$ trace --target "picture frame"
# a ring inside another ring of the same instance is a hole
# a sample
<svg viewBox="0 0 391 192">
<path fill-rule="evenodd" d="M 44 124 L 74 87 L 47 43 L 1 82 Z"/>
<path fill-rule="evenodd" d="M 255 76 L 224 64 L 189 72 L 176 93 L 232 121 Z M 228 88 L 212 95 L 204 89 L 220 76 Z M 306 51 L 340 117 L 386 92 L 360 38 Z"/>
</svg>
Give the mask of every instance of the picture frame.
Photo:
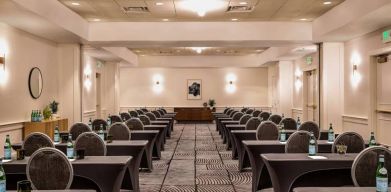
<svg viewBox="0 0 391 192">
<path fill-rule="evenodd" d="M 188 79 L 187 82 L 187 90 L 186 88 L 187 94 L 187 99 L 190 100 L 201 100 L 202 98 L 202 80 L 200 79 Z"/>
</svg>

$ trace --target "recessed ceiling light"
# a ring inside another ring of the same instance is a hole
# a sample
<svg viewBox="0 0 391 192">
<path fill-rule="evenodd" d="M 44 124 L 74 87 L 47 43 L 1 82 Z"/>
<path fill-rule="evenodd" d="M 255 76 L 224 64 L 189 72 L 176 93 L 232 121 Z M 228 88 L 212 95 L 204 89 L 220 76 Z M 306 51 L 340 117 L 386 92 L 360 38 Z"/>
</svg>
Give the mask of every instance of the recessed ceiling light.
<svg viewBox="0 0 391 192">
<path fill-rule="evenodd" d="M 322 4 L 327 5 L 329 5 L 333 3 L 330 1 L 326 1 Z"/>
<path fill-rule="evenodd" d="M 162 21 L 169 21 L 169 19 L 162 19 Z"/>
<path fill-rule="evenodd" d="M 135 52 L 140 53 L 138 52 L 142 52 L 139 50 L 135 50 Z"/>
<path fill-rule="evenodd" d="M 247 5 L 249 3 L 243 1 L 243 2 L 238 3 L 241 5 Z"/>
<path fill-rule="evenodd" d="M 100 21 L 102 20 L 98 18 L 97 18 L 91 20 L 97 22 Z"/>
<path fill-rule="evenodd" d="M 255 51 L 259 52 L 262 52 L 264 50 L 259 50 L 261 49 Z"/>
<path fill-rule="evenodd" d="M 143 57 L 146 55 L 139 55 Z"/>
<path fill-rule="evenodd" d="M 162 2 L 156 2 L 155 5 L 160 6 L 165 4 Z"/>
<path fill-rule="evenodd" d="M 309 19 L 303 18 L 299 19 L 302 21 L 307 21 Z"/>
<path fill-rule="evenodd" d="M 187 0 L 185 1 L 180 1 L 179 5 L 178 3 L 178 8 L 179 8 L 197 13 L 198 16 L 200 17 L 204 17 L 206 14 L 208 12 L 220 9 L 224 7 L 226 3 L 224 1 L 220 0 Z"/>
<path fill-rule="evenodd" d="M 230 20 L 234 21 L 238 21 L 238 19 L 237 18 L 233 18 Z"/>
<path fill-rule="evenodd" d="M 77 6 L 79 6 L 81 4 L 77 2 L 73 2 L 70 4 Z"/>
</svg>

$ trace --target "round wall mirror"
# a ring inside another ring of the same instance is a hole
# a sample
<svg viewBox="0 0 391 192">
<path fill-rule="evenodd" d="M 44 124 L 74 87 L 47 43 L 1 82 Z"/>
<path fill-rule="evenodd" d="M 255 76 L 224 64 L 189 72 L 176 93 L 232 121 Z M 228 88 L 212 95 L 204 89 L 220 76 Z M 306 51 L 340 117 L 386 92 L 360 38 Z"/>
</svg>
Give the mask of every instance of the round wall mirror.
<svg viewBox="0 0 391 192">
<path fill-rule="evenodd" d="M 39 68 L 35 67 L 31 69 L 29 76 L 29 82 L 28 82 L 30 94 L 34 99 L 38 99 L 40 96 L 42 92 L 43 84 L 42 74 Z"/>
</svg>

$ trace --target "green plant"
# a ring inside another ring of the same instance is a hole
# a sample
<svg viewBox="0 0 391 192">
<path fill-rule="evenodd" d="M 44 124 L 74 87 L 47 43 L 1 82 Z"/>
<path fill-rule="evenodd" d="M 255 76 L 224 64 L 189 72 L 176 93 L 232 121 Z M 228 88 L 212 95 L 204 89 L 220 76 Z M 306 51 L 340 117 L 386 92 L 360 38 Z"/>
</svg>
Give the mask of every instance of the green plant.
<svg viewBox="0 0 391 192">
<path fill-rule="evenodd" d="M 213 99 L 209 99 L 209 101 L 208 102 L 210 107 L 214 107 L 216 104 L 215 100 Z"/>
<path fill-rule="evenodd" d="M 58 106 L 60 104 L 54 100 L 54 101 L 49 104 L 49 105 L 51 109 L 52 113 L 56 114 L 58 110 Z"/>
<path fill-rule="evenodd" d="M 43 116 L 45 120 L 49 119 L 52 115 L 52 112 L 49 106 L 50 105 L 46 106 L 43 110 Z"/>
</svg>

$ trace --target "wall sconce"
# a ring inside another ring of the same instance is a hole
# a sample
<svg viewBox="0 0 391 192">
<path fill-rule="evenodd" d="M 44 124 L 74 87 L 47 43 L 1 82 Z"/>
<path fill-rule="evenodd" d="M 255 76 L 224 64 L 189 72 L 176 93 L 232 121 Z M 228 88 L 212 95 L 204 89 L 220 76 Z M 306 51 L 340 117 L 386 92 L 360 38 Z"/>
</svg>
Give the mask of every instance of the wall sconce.
<svg viewBox="0 0 391 192">
<path fill-rule="evenodd" d="M 360 55 L 356 52 L 355 51 L 352 55 L 351 59 L 352 69 L 352 73 L 351 80 L 353 87 L 356 87 L 358 85 L 362 78 L 361 75 L 358 70 L 358 67 L 361 63 L 361 59 Z"/>
<path fill-rule="evenodd" d="M 154 92 L 158 94 L 162 92 L 163 90 L 163 84 L 162 86 L 163 81 L 163 77 L 161 75 L 157 74 L 153 76 L 153 80 L 154 84 L 152 88 Z"/>
<path fill-rule="evenodd" d="M 92 71 L 89 65 L 85 67 L 84 72 L 85 79 L 84 82 L 84 86 L 85 86 L 87 90 L 91 90 L 90 89 L 92 85 L 92 81 L 91 77 Z"/>
<path fill-rule="evenodd" d="M 228 84 L 226 86 L 226 92 L 231 93 L 231 94 L 235 92 L 236 90 L 236 85 L 233 83 L 236 81 L 237 77 L 233 74 L 229 74 L 226 76 L 226 80 Z"/>
<path fill-rule="evenodd" d="M 357 64 L 353 64 L 353 76 L 355 76 L 357 72 L 358 68 L 358 65 Z"/>
<path fill-rule="evenodd" d="M 302 87 L 303 84 L 301 79 L 302 73 L 302 72 L 298 67 L 295 72 L 295 85 L 296 91 L 299 91 Z"/>
<path fill-rule="evenodd" d="M 5 54 L 4 53 L 0 53 L 0 69 L 3 69 L 4 71 L 5 67 Z"/>
<path fill-rule="evenodd" d="M 8 79 L 8 74 L 5 68 L 6 61 L 5 56 L 6 58 L 7 48 L 7 44 L 4 40 L 0 40 L 0 85 L 2 86 L 6 84 Z"/>
</svg>

